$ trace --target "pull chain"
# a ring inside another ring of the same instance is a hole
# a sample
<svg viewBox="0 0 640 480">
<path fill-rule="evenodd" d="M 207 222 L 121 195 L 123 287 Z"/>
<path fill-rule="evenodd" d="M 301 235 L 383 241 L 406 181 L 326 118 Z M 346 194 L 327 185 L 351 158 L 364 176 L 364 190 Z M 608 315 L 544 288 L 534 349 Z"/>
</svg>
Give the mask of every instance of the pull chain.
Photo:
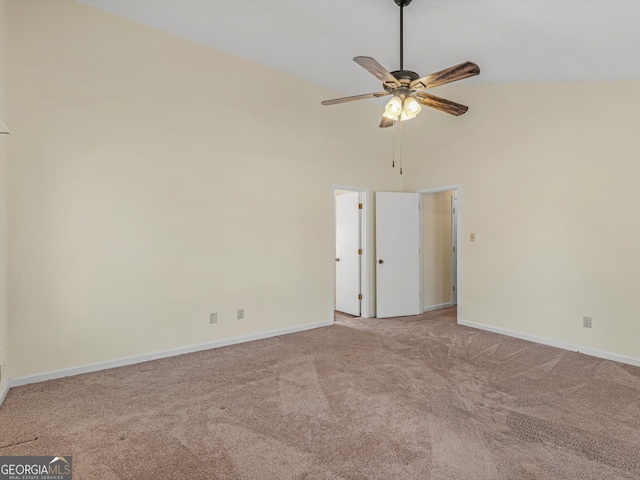
<svg viewBox="0 0 640 480">
<path fill-rule="evenodd" d="M 392 168 L 395 168 L 395 162 L 396 142 L 396 130 L 395 125 L 391 127 L 393 129 L 392 150 Z"/>
<path fill-rule="evenodd" d="M 392 164 L 392 168 L 395 168 L 396 160 L 396 155 L 398 160 L 400 172 L 401 176 L 404 173 L 402 168 L 403 162 L 402 127 L 402 122 L 399 120 L 395 122 L 393 128 L 393 149 Z"/>
<path fill-rule="evenodd" d="M 402 169 L 403 163 L 403 141 L 402 136 L 403 138 L 402 129 L 402 121 L 399 121 L 400 143 L 400 175 L 404 174 L 403 173 L 403 167 Z"/>
</svg>

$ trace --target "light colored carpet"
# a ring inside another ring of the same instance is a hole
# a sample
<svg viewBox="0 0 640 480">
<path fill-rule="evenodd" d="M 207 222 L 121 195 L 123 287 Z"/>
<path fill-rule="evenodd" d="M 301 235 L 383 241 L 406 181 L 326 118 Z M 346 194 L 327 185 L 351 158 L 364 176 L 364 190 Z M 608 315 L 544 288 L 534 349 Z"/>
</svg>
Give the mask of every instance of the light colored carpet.
<svg viewBox="0 0 640 480">
<path fill-rule="evenodd" d="M 325 328 L 12 389 L 0 410 L 0 455 L 73 455 L 74 480 L 159 479 L 530 479 L 640 479 L 640 368 L 594 358 L 455 325 L 455 307 L 414 317 L 386 320 L 339 317 L 339 323 Z"/>
</svg>

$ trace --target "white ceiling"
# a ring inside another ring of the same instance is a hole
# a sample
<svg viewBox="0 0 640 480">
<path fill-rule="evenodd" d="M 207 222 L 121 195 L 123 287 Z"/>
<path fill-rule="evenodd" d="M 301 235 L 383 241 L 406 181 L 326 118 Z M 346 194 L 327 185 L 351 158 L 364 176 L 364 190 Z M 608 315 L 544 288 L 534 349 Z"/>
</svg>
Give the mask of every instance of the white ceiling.
<svg viewBox="0 0 640 480">
<path fill-rule="evenodd" d="M 546 82 L 640 79 L 640 0 L 414 0 L 404 11 L 405 51 L 404 67 L 423 75 L 469 60 L 480 65 L 480 76 L 462 81 L 468 83 Z M 276 69 L 349 95 L 379 91 L 381 86 L 376 79 L 351 60 L 355 55 L 371 56 L 391 71 L 399 68 L 399 7 L 390 0 L 80 0 L 84 3 Z"/>
</svg>

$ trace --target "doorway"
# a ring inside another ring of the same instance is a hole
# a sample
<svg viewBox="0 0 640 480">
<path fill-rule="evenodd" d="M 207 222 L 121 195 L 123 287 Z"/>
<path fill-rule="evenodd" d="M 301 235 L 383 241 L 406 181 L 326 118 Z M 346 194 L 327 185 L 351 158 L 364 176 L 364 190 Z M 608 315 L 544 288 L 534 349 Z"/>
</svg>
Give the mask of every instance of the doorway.
<svg viewBox="0 0 640 480">
<path fill-rule="evenodd" d="M 417 191 L 421 195 L 422 201 L 423 224 L 421 244 L 422 248 L 423 287 L 423 312 L 452 306 L 458 304 L 458 264 L 459 186 L 447 186 Z"/>
<path fill-rule="evenodd" d="M 369 282 L 368 278 L 369 274 L 368 262 L 370 257 L 369 253 L 368 230 L 367 226 L 369 189 L 351 186 L 339 185 L 332 185 L 333 234 L 332 251 L 332 310 L 340 311 L 356 316 L 369 317 Z"/>
</svg>

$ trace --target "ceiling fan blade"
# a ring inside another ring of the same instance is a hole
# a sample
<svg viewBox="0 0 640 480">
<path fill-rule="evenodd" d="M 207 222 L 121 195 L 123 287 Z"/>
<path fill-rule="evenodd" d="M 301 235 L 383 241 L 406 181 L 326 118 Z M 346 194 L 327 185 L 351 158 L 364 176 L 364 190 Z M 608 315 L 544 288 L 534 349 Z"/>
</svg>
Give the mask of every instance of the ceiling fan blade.
<svg viewBox="0 0 640 480">
<path fill-rule="evenodd" d="M 443 98 L 432 95 L 425 92 L 417 92 L 414 96 L 421 104 L 441 111 L 456 116 L 460 116 L 467 112 L 468 107 Z"/>
<path fill-rule="evenodd" d="M 353 96 L 339 98 L 327 100 L 321 102 L 322 105 L 332 105 L 354 101 L 364 99 L 372 98 L 376 98 L 388 95 L 391 93 L 385 92 L 377 92 L 375 93 L 371 93 Z"/>
<path fill-rule="evenodd" d="M 364 56 L 359 56 L 352 59 L 357 63 L 372 74 L 377 78 L 384 84 L 390 84 L 397 88 L 401 86 L 400 82 L 395 77 L 373 58 Z"/>
<path fill-rule="evenodd" d="M 383 116 L 380 123 L 380 128 L 385 128 L 393 126 L 395 124 L 395 120 L 387 118 L 388 117 Z"/>
<path fill-rule="evenodd" d="M 470 62 L 465 62 L 460 64 L 426 76 L 411 82 L 410 87 L 412 91 L 435 87 L 460 80 L 480 74 L 480 69 L 477 64 Z"/>
</svg>

